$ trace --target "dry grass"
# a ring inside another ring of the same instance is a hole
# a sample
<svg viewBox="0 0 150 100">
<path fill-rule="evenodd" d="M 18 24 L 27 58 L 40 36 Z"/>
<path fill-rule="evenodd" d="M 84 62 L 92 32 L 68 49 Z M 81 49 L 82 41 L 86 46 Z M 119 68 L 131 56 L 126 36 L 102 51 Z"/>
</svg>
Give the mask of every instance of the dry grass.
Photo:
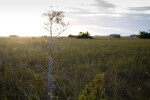
<svg viewBox="0 0 150 100">
<path fill-rule="evenodd" d="M 63 38 L 54 38 L 54 55 L 53 53 L 54 61 L 54 70 L 53 75 L 55 78 L 55 83 L 54 96 L 60 100 L 77 100 L 81 91 L 85 88 L 86 84 L 90 83 L 94 78 L 97 74 L 104 73 L 105 84 L 104 85 L 107 99 L 110 100 L 147 100 L 150 98 L 149 93 L 150 95 L 150 40 L 146 39 L 126 38 L 116 39 L 115 38 L 103 38 L 96 38 L 91 40 Z M 1 100 L 9 100 L 9 98 L 19 99 L 23 100 L 24 99 L 45 99 L 47 94 L 47 84 L 48 62 L 48 48 L 46 44 L 47 42 L 45 38 L 20 38 L 22 37 L 14 38 L 2 38 L 1 36 L 0 41 L 0 95 Z"/>
</svg>

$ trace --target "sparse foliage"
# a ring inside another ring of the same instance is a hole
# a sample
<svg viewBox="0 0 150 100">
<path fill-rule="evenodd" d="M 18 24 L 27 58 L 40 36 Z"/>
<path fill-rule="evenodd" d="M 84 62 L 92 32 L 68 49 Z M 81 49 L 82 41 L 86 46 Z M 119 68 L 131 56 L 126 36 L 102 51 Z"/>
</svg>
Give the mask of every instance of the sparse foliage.
<svg viewBox="0 0 150 100">
<path fill-rule="evenodd" d="M 56 36 L 57 36 L 64 32 L 67 28 L 67 27 L 69 24 L 70 23 L 65 23 L 64 20 L 64 12 L 60 11 L 56 11 L 52 10 L 50 11 L 45 12 L 47 13 L 43 13 L 43 16 L 46 16 L 48 19 L 48 21 L 43 24 L 45 24 L 44 28 L 51 34 L 49 35 Z"/>
<path fill-rule="evenodd" d="M 48 95 L 50 98 L 50 100 L 54 99 L 53 98 L 53 94 L 51 93 L 53 93 L 54 83 L 54 77 L 52 76 L 53 70 L 54 69 L 52 63 L 53 65 L 53 59 L 52 55 L 53 51 L 52 53 L 53 49 L 53 45 L 52 38 L 53 36 L 57 36 L 64 32 L 67 28 L 67 26 L 70 24 L 66 24 L 63 19 L 64 19 L 64 15 L 62 11 L 58 11 L 50 10 L 51 11 L 47 11 L 47 13 L 44 13 L 42 14 L 48 18 L 48 20 L 45 24 L 45 27 L 44 28 L 49 32 L 50 36 L 50 41 L 49 48 L 50 52 L 49 59 L 49 67 L 48 82 Z"/>
</svg>

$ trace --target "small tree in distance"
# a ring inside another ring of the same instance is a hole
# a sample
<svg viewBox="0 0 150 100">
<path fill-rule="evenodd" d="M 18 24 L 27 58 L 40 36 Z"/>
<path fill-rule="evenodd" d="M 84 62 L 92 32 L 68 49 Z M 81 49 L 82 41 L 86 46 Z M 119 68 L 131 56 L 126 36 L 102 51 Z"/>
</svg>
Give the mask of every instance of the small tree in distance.
<svg viewBox="0 0 150 100">
<path fill-rule="evenodd" d="M 44 16 L 48 18 L 48 20 L 45 24 L 45 27 L 44 28 L 49 32 L 50 36 L 50 41 L 49 48 L 50 52 L 49 59 L 49 66 L 48 81 L 48 96 L 50 100 L 54 99 L 53 98 L 53 94 L 52 96 L 53 89 L 52 91 L 54 84 L 53 85 L 54 78 L 52 77 L 53 65 L 52 67 L 53 61 L 52 55 L 53 47 L 53 42 L 52 40 L 53 36 L 57 36 L 64 32 L 67 28 L 68 24 L 69 25 L 68 23 L 66 24 L 63 19 L 64 19 L 64 13 L 61 11 L 55 11 L 51 9 L 52 10 L 50 10 L 45 13 L 43 13 L 43 17 Z"/>
</svg>

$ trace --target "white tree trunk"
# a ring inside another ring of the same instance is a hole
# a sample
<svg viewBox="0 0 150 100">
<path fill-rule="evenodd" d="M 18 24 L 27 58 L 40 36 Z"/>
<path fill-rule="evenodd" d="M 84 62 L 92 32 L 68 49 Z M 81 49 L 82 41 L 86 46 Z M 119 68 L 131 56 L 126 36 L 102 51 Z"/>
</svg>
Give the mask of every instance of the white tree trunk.
<svg viewBox="0 0 150 100">
<path fill-rule="evenodd" d="M 52 100 L 52 83 L 53 85 L 52 76 L 52 63 L 53 65 L 52 56 L 52 48 L 53 44 L 52 39 L 52 21 L 51 19 L 50 21 L 50 41 L 49 48 L 50 52 L 49 61 L 49 67 L 48 80 L 48 94 L 49 100 Z M 50 15 L 50 20 L 51 18 L 51 17 Z"/>
</svg>

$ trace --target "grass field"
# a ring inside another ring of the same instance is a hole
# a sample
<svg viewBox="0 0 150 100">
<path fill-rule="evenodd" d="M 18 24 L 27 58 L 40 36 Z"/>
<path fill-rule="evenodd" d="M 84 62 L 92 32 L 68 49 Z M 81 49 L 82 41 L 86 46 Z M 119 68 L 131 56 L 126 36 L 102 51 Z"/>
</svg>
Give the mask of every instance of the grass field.
<svg viewBox="0 0 150 100">
<path fill-rule="evenodd" d="M 79 96 L 86 85 L 93 81 L 95 76 L 99 74 L 104 74 L 104 84 L 103 89 L 106 95 L 105 99 L 110 100 L 149 100 L 150 96 L 150 39 L 124 38 L 119 39 L 103 37 L 104 38 L 84 39 L 78 39 L 68 38 L 62 37 L 64 38 L 54 38 L 53 54 L 54 62 L 53 76 L 55 80 L 54 82 L 55 84 L 54 93 L 54 98 L 58 100 L 78 100 Z M 0 99 L 3 100 L 41 100 L 46 100 L 47 96 L 47 87 L 48 65 L 48 59 L 49 51 L 47 43 L 47 39 L 43 37 L 19 37 L 15 38 L 7 37 L 0 37 Z"/>
</svg>

